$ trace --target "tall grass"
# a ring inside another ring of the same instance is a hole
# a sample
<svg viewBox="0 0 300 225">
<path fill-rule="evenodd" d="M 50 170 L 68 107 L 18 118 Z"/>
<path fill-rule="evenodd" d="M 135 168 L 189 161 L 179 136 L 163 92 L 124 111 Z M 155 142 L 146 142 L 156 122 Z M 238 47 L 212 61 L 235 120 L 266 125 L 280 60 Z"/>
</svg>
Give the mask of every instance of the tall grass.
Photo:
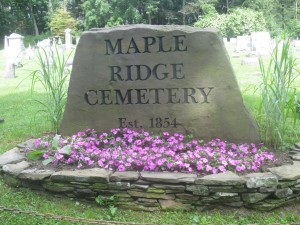
<svg viewBox="0 0 300 225">
<path fill-rule="evenodd" d="M 288 129 L 290 129 L 290 124 L 296 125 L 298 117 L 296 109 L 297 100 L 296 91 L 294 84 L 295 79 L 299 76 L 299 71 L 297 65 L 296 58 L 292 55 L 291 48 L 291 44 L 289 39 L 284 39 L 280 41 L 277 41 L 272 53 L 271 57 L 267 65 L 264 64 L 261 58 L 260 61 L 260 68 L 262 75 L 262 81 L 259 87 L 261 98 L 261 103 L 259 109 L 259 121 L 262 135 L 267 145 L 277 148 L 283 148 L 286 144 Z"/>
<path fill-rule="evenodd" d="M 46 94 L 46 99 L 39 99 L 35 98 L 36 101 L 41 104 L 42 108 L 39 112 L 45 113 L 52 126 L 52 130 L 58 133 L 59 131 L 59 126 L 62 119 L 66 101 L 67 95 L 67 89 L 70 73 L 70 71 L 67 67 L 67 62 L 70 57 L 71 53 L 69 53 L 66 57 L 64 53 L 60 53 L 58 47 L 54 47 L 47 50 L 43 48 L 37 48 L 36 53 L 37 62 L 39 66 L 39 69 L 33 71 L 30 75 L 32 82 L 31 90 L 33 94 L 36 90 L 35 88 L 37 84 L 41 84 L 45 90 Z"/>
</svg>

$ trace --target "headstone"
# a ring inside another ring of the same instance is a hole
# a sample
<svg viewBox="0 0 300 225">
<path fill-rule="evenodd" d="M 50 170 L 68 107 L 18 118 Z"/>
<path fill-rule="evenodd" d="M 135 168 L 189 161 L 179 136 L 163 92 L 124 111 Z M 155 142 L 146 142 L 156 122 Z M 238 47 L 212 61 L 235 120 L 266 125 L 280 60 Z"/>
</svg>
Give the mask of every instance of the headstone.
<svg viewBox="0 0 300 225">
<path fill-rule="evenodd" d="M 245 108 L 237 82 L 222 40 L 215 31 L 182 26 L 127 25 L 115 28 L 103 29 L 93 29 L 84 33 L 77 47 L 68 92 L 68 99 L 60 130 L 63 135 L 70 135 L 88 128 L 93 128 L 100 132 L 107 131 L 113 128 L 129 128 L 138 130 L 143 129 L 159 133 L 163 131 L 187 133 L 193 133 L 195 137 L 207 140 L 218 137 L 232 142 L 256 142 L 260 140 L 256 124 Z"/>
<path fill-rule="evenodd" d="M 237 36 L 236 49 L 234 49 L 238 52 L 243 51 L 249 51 L 251 46 L 251 40 L 250 36 Z"/>
<path fill-rule="evenodd" d="M 24 49 L 24 37 L 18 34 L 14 33 L 11 34 L 11 35 L 7 37 L 7 47 L 5 50 L 5 77 L 8 78 L 14 78 L 15 76 L 15 67 L 18 63 L 18 57 L 22 52 Z"/>
<path fill-rule="evenodd" d="M 78 45 L 80 38 L 81 37 L 76 37 L 76 45 Z"/>
<path fill-rule="evenodd" d="M 236 38 L 230 38 L 230 43 L 232 44 L 236 44 L 237 40 Z"/>
<path fill-rule="evenodd" d="M 68 49 L 72 47 L 72 40 L 71 29 L 67 28 L 66 30 L 65 28 L 65 45 L 66 49 Z"/>
<path fill-rule="evenodd" d="M 7 51 L 8 45 L 8 38 L 5 34 L 4 39 L 4 51 Z"/>
<path fill-rule="evenodd" d="M 251 33 L 251 50 L 255 51 L 256 53 L 256 55 L 263 56 L 272 54 L 271 53 L 271 38 L 269 32 L 253 32 L 255 33 Z"/>
</svg>

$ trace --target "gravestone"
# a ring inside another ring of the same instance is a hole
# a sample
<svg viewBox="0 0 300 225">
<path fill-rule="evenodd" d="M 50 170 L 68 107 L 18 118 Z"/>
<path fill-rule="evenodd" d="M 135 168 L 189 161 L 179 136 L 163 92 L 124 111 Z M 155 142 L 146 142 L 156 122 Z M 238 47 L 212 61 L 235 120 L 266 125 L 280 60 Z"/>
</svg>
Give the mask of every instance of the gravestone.
<svg viewBox="0 0 300 225">
<path fill-rule="evenodd" d="M 68 92 L 68 98 L 64 115 L 60 130 L 63 135 L 71 135 L 76 132 L 91 128 L 101 132 L 108 131 L 113 128 L 129 128 L 137 130 L 143 129 L 159 133 L 163 131 L 187 133 L 193 133 L 195 137 L 207 140 L 218 137 L 232 142 L 259 142 L 259 136 L 257 126 L 245 108 L 237 82 L 222 40 L 215 31 L 182 26 L 127 25 L 115 28 L 103 29 L 93 29 L 83 34 L 77 47 Z"/>
<path fill-rule="evenodd" d="M 6 43 L 5 54 L 5 77 L 8 78 L 15 78 L 15 68 L 18 63 L 19 63 L 17 58 L 18 58 L 24 49 L 24 37 L 18 34 L 14 33 L 11 34 L 11 35 L 6 38 L 8 40 L 4 41 L 8 43 Z"/>
<path fill-rule="evenodd" d="M 236 49 L 235 50 L 239 52 L 242 51 L 248 51 L 250 50 L 251 40 L 250 36 L 237 36 L 236 47 Z"/>
<path fill-rule="evenodd" d="M 72 47 L 72 40 L 71 29 L 67 28 L 66 30 L 65 28 L 65 45 L 66 49 L 68 49 Z"/>
<path fill-rule="evenodd" d="M 255 51 L 256 55 L 263 56 L 270 55 L 271 53 L 271 37 L 269 33 L 270 32 L 255 32 L 251 33 L 251 50 L 254 51 Z"/>
</svg>

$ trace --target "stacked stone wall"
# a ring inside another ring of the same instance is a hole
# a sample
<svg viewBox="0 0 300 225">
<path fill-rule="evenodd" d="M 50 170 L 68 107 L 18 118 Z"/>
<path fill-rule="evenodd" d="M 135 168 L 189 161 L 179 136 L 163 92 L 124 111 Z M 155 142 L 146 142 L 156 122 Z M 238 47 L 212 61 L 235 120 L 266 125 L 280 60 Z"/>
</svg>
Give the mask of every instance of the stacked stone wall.
<svg viewBox="0 0 300 225">
<path fill-rule="evenodd" d="M 280 167 L 270 168 L 268 173 L 253 173 L 242 176 L 239 176 L 232 172 L 228 172 L 200 177 L 194 174 L 163 172 L 136 172 L 132 171 L 124 172 L 114 172 L 103 169 L 97 168 L 78 170 L 66 170 L 57 172 L 53 170 L 42 170 L 32 167 L 26 159 L 25 154 L 19 149 L 27 145 L 25 144 L 15 148 L 7 152 L 0 156 L 0 170 L 3 178 L 6 183 L 12 186 L 19 187 L 26 187 L 35 190 L 41 190 L 55 194 L 60 194 L 69 197 L 94 201 L 99 196 L 104 199 L 114 196 L 113 204 L 120 208 L 150 211 L 160 210 L 181 209 L 185 210 L 196 209 L 201 210 L 213 208 L 219 206 L 242 207 L 251 208 L 259 210 L 271 210 L 294 201 L 300 200 L 300 162 L 294 161 L 294 165 L 285 165 Z"/>
</svg>

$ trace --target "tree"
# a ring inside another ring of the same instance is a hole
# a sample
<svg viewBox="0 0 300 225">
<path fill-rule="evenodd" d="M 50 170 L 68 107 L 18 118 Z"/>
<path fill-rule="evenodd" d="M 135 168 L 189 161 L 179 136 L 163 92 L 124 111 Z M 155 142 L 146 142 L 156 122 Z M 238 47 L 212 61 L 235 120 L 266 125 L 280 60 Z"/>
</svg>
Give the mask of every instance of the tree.
<svg viewBox="0 0 300 225">
<path fill-rule="evenodd" d="M 267 30 L 265 20 L 262 13 L 254 11 L 250 9 L 241 8 L 237 8 L 233 10 L 228 14 L 219 14 L 213 9 L 211 5 L 206 5 L 207 8 L 204 10 L 207 10 L 206 14 L 197 21 L 194 25 L 197 27 L 203 27 L 201 28 L 209 27 L 213 27 L 218 29 L 223 36 L 228 37 L 235 37 L 239 35 L 249 35 L 251 32 Z"/>
<path fill-rule="evenodd" d="M 56 10 L 53 14 L 51 20 L 49 24 L 50 29 L 53 35 L 58 36 L 63 36 L 64 34 L 65 29 L 69 28 L 70 29 L 74 31 L 75 29 L 76 31 L 76 20 L 71 16 L 69 12 L 68 12 L 64 9 L 61 8 L 61 9 Z"/>
</svg>

